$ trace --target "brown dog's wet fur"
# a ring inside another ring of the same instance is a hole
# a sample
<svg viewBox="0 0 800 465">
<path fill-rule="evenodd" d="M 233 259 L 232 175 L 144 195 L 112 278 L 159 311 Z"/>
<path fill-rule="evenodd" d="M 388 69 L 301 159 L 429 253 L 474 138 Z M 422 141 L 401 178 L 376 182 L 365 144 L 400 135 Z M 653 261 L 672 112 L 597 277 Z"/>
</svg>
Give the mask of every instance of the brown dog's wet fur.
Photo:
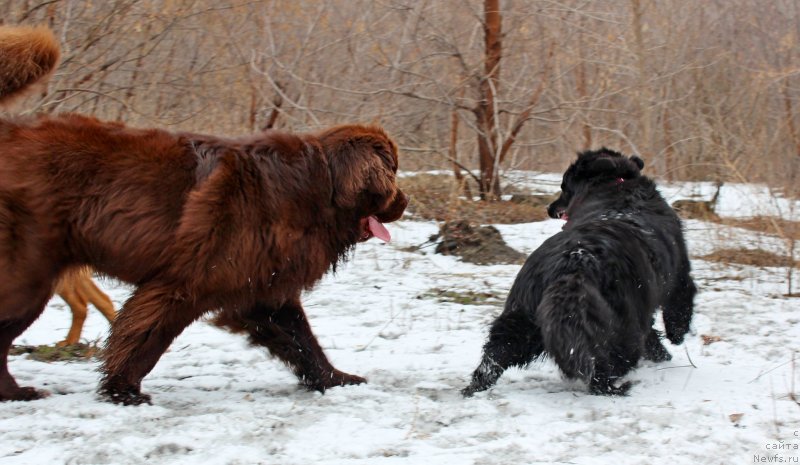
<svg viewBox="0 0 800 465">
<path fill-rule="evenodd" d="M 321 391 L 331 387 L 365 382 L 363 378 L 338 371 L 329 363 L 312 332 L 299 299 L 302 291 L 310 288 L 358 242 L 372 237 L 366 222 L 371 215 L 384 224 L 399 219 L 409 200 L 396 186 L 397 147 L 379 127 L 353 125 L 339 126 L 314 134 L 296 134 L 274 131 L 236 138 L 132 128 L 75 114 L 0 119 L 0 400 L 31 400 L 42 394 L 31 387 L 19 387 L 6 368 L 10 343 L 40 315 L 62 272 L 85 264 L 137 287 L 114 321 L 105 351 L 100 392 L 111 401 L 126 404 L 149 402 L 149 396 L 140 392 L 140 384 L 176 336 L 205 313 L 214 312 L 220 325 L 248 334 L 251 342 L 268 348 L 272 354 L 286 363 L 307 387 Z M 32 72 L 15 78 L 23 84 L 0 83 L 2 103 L 37 81 Z M 5 46 L 9 28 L 0 31 L 0 48 L 11 62 L 32 61 L 30 57 Z M 53 40 L 51 54 L 58 52 Z"/>
</svg>

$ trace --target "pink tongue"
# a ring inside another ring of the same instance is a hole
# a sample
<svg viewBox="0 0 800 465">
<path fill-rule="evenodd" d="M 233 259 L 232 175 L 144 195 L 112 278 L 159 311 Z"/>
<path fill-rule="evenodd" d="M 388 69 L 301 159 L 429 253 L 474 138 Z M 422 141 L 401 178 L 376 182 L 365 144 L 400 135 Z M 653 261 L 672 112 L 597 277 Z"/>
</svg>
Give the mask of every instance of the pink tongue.
<svg viewBox="0 0 800 465">
<path fill-rule="evenodd" d="M 368 219 L 368 226 L 371 233 L 376 237 L 380 239 L 385 242 L 390 242 L 391 238 L 391 235 L 387 228 L 374 216 L 370 216 Z"/>
</svg>

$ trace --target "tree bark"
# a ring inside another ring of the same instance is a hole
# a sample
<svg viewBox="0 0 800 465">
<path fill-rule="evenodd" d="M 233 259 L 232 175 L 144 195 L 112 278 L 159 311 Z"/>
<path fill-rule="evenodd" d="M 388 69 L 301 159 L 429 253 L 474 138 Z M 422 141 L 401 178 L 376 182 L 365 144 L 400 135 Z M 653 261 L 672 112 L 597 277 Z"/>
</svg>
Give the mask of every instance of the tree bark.
<svg viewBox="0 0 800 465">
<path fill-rule="evenodd" d="M 486 200 L 493 200 L 499 198 L 501 192 L 496 177 L 496 162 L 498 143 L 497 121 L 495 117 L 496 111 L 496 94 L 499 87 L 500 65 L 502 54 L 502 33 L 499 0 L 484 0 L 484 36 L 485 40 L 484 73 L 480 82 L 479 89 L 481 98 L 475 112 L 479 130 L 478 137 L 479 164 L 481 181 L 479 187 L 481 199 Z"/>
<path fill-rule="evenodd" d="M 636 57 L 637 79 L 637 90 L 635 94 L 639 131 L 638 144 L 643 156 L 648 157 L 653 153 L 650 107 L 650 92 L 647 74 L 647 52 L 644 41 L 643 7 L 640 0 L 631 0 L 632 20 L 632 26 L 634 37 L 634 53 Z M 663 172 L 663 166 L 655 159 L 655 167 Z"/>
</svg>

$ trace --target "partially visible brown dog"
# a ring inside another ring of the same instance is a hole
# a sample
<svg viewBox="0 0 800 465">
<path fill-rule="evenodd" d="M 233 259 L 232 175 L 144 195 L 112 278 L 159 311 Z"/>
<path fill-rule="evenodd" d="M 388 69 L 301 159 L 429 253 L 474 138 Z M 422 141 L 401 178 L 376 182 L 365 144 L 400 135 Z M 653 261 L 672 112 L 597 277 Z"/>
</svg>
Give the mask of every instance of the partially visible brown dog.
<svg viewBox="0 0 800 465">
<path fill-rule="evenodd" d="M 64 273 L 59 279 L 55 289 L 55 294 L 59 295 L 67 304 L 70 308 L 72 316 L 71 325 L 65 340 L 55 344 L 61 347 L 75 344 L 79 341 L 88 311 L 89 302 L 100 311 L 109 322 L 113 322 L 116 314 L 112 300 L 98 288 L 92 279 L 92 270 L 88 267 L 78 267 Z"/>
<path fill-rule="evenodd" d="M 77 266 L 90 266 L 99 272 L 137 286 L 115 320 L 104 353 L 102 392 L 110 401 L 127 404 L 149 403 L 149 396 L 140 392 L 141 382 L 182 329 L 209 312 L 216 315 L 218 323 L 247 335 L 252 343 L 264 347 L 290 367 L 306 387 L 322 391 L 332 387 L 366 382 L 362 377 L 339 371 L 329 362 L 312 331 L 301 304 L 301 293 L 312 288 L 331 267 L 346 259 L 355 245 L 374 236 L 388 240 L 388 232 L 382 224 L 400 219 L 409 200 L 396 184 L 397 146 L 380 127 L 347 124 L 309 135 L 272 131 L 237 138 L 133 128 L 74 114 L 50 116 L 0 118 L 0 400 L 32 400 L 43 395 L 31 387 L 19 387 L 8 371 L 7 356 L 11 342 L 41 314 L 61 273 Z M 0 28 L 0 103 L 15 96 L 51 73 L 58 59 L 58 45 L 48 30 Z"/>
<path fill-rule="evenodd" d="M 0 92 L 0 105 L 4 106 L 8 105 L 38 85 L 42 85 L 55 70 L 60 57 L 60 48 L 56 42 L 50 29 L 44 26 L 33 27 L 25 26 L 0 26 Z"/>
<path fill-rule="evenodd" d="M 0 103 L 7 105 L 23 94 L 22 90 L 44 82 L 54 70 L 59 57 L 59 48 L 53 46 L 54 40 L 49 29 L 45 27 L 30 27 L 22 26 L 16 27 L 0 26 L 0 36 L 3 42 L 0 48 L 0 76 Z M 115 316 L 114 306 L 110 298 L 99 289 L 91 279 L 91 267 L 79 267 L 63 273 L 56 285 L 54 293 L 60 296 L 70 307 L 72 318 L 71 326 L 65 339 L 56 345 L 60 346 L 71 345 L 79 341 L 88 310 L 88 303 L 93 304 L 111 323 Z M 13 57 L 29 57 L 21 61 Z"/>
</svg>

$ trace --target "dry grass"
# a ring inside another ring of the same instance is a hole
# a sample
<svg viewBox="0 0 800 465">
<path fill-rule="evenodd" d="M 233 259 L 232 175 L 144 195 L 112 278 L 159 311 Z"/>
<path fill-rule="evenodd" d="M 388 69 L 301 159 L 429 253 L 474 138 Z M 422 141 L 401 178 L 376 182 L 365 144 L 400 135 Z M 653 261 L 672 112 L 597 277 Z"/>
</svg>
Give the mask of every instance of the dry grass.
<svg viewBox="0 0 800 465">
<path fill-rule="evenodd" d="M 714 212 L 714 208 L 712 203 L 708 201 L 685 200 L 683 199 L 672 202 L 672 207 L 683 219 L 693 219 L 716 222 L 720 222 L 721 218 Z"/>
<path fill-rule="evenodd" d="M 710 345 L 716 342 L 719 342 L 723 340 L 720 336 L 703 334 L 702 333 L 701 337 L 703 345 L 706 346 Z"/>
<path fill-rule="evenodd" d="M 91 359 L 97 356 L 100 348 L 96 343 L 87 344 L 81 343 L 65 346 L 62 347 L 46 345 L 32 346 L 11 346 L 10 355 L 27 355 L 31 359 L 44 362 L 67 361 L 82 361 Z"/>
<path fill-rule="evenodd" d="M 726 218 L 721 220 L 720 223 L 729 226 L 736 227 L 752 231 L 781 237 L 787 239 L 800 240 L 800 222 L 781 219 L 779 218 L 759 216 L 747 219 L 740 219 Z"/>
<path fill-rule="evenodd" d="M 466 219 L 475 224 L 507 224 L 524 223 L 543 220 L 547 218 L 546 207 L 548 203 L 547 198 L 542 197 L 541 202 L 537 202 L 537 196 L 530 196 L 525 201 L 517 202 L 506 201 L 490 202 L 473 201 L 465 199 L 462 191 L 452 175 L 420 174 L 401 178 L 399 182 L 401 188 L 412 197 L 408 209 L 417 216 L 426 220 L 447 221 Z"/>
<path fill-rule="evenodd" d="M 492 292 L 477 292 L 469 290 L 465 291 L 456 291 L 437 288 L 433 288 L 417 296 L 417 299 L 434 299 L 439 302 L 454 303 L 464 305 L 499 305 L 503 303 L 504 297 Z"/>
<path fill-rule="evenodd" d="M 789 257 L 779 255 L 759 249 L 731 248 L 717 250 L 709 254 L 697 258 L 704 260 L 730 264 L 737 264 L 760 267 L 787 267 L 793 264 Z"/>
</svg>

